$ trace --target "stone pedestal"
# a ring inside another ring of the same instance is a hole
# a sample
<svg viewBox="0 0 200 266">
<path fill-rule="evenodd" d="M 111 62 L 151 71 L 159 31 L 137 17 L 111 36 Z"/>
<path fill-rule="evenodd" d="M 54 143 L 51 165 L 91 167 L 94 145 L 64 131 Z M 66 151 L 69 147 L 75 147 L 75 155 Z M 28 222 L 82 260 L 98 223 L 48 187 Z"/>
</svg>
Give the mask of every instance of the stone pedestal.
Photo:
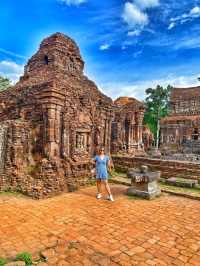
<svg viewBox="0 0 200 266">
<path fill-rule="evenodd" d="M 127 194 L 131 196 L 138 196 L 147 199 L 152 199 L 160 195 L 161 191 L 158 184 L 158 181 L 160 177 L 160 172 L 150 172 L 146 166 L 141 166 L 141 168 L 139 169 L 130 169 L 128 172 L 128 177 L 131 178 L 131 187 L 127 189 Z"/>
</svg>

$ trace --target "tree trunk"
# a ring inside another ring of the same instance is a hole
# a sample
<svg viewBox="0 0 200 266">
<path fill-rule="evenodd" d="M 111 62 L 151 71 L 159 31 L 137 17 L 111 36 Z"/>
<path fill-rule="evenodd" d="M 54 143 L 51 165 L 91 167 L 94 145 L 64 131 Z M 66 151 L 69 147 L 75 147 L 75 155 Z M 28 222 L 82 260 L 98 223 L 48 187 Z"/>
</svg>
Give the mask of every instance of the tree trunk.
<svg viewBox="0 0 200 266">
<path fill-rule="evenodd" d="M 160 148 L 159 147 L 159 139 L 160 135 L 159 137 L 160 129 L 160 119 L 158 119 L 157 122 L 157 126 L 156 139 L 156 149 Z"/>
</svg>

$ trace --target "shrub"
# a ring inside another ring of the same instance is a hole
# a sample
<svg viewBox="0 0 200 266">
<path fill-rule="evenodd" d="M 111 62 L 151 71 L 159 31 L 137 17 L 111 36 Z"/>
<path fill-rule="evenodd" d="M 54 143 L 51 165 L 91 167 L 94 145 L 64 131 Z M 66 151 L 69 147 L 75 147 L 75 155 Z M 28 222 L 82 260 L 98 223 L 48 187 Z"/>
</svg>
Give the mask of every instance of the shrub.
<svg viewBox="0 0 200 266">
<path fill-rule="evenodd" d="M 0 266 L 4 266 L 7 262 L 8 264 L 7 260 L 0 258 Z"/>
<path fill-rule="evenodd" d="M 25 262 L 27 266 L 30 265 L 32 265 L 33 261 L 32 263 L 32 255 L 31 254 L 27 252 L 22 252 L 24 253 L 21 253 L 16 256 L 16 260 L 19 261 L 24 261 Z"/>
</svg>

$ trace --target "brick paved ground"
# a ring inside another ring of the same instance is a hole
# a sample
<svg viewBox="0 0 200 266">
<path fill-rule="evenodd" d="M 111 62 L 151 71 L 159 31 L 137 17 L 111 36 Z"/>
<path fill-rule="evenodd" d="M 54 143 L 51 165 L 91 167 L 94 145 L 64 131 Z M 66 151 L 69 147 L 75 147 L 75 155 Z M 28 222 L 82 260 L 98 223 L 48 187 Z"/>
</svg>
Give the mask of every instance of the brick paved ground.
<svg viewBox="0 0 200 266">
<path fill-rule="evenodd" d="M 112 187 L 116 196 L 116 201 L 112 203 L 105 200 L 95 200 L 95 187 L 85 189 L 75 193 L 62 195 L 51 199 L 36 201 L 22 197 L 0 196 L 0 257 L 14 257 L 16 253 L 26 251 L 36 254 L 40 251 L 48 259 L 47 263 L 40 263 L 39 266 L 50 265 L 54 266 L 57 265 L 62 266 L 69 265 L 76 266 L 80 265 L 91 266 L 96 265 L 109 266 L 150 265 L 200 265 L 200 202 L 179 197 L 164 195 L 154 201 L 138 200 L 131 199 L 123 195 L 125 187 L 116 185 Z"/>
</svg>

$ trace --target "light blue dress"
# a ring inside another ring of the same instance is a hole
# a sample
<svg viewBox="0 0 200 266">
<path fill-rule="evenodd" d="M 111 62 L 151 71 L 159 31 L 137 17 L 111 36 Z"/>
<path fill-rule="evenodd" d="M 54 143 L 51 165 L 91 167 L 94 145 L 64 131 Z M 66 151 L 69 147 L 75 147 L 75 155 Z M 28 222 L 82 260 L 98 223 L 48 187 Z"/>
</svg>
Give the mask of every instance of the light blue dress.
<svg viewBox="0 0 200 266">
<path fill-rule="evenodd" d="M 108 175 L 107 166 L 110 159 L 109 156 L 105 155 L 103 159 L 100 158 L 100 156 L 96 155 L 94 159 L 96 163 L 96 179 L 108 179 Z"/>
</svg>

